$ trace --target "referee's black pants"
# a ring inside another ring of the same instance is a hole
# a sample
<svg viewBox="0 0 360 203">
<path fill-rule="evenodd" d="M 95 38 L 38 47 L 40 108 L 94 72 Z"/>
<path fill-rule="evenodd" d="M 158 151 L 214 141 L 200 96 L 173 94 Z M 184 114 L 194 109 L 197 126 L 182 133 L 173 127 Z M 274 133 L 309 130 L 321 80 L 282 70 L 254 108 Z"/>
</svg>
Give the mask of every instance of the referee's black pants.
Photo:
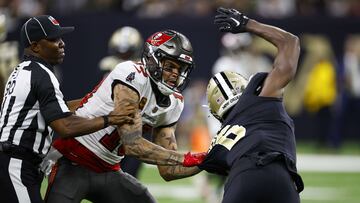
<svg viewBox="0 0 360 203">
<path fill-rule="evenodd" d="M 264 166 L 261 166 L 244 170 L 231 170 L 224 188 L 224 195 L 222 203 L 237 203 L 241 202 L 248 203 L 299 203 L 300 199 L 293 180 L 284 162 L 279 160 L 280 161 L 275 161 Z M 237 163 L 241 165 L 241 162 Z"/>
<path fill-rule="evenodd" d="M 0 201 L 6 203 L 44 203 L 41 197 L 40 190 L 41 184 L 43 177 L 42 173 L 40 173 L 38 165 L 30 161 L 23 159 L 13 157 L 3 152 L 0 152 Z"/>
</svg>

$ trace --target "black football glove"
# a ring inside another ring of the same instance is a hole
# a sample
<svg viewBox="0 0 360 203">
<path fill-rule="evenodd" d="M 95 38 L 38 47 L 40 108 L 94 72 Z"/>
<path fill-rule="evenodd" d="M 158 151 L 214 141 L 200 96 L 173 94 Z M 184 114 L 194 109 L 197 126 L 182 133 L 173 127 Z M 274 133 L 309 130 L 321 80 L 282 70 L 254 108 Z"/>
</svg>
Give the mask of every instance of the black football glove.
<svg viewBox="0 0 360 203">
<path fill-rule="evenodd" d="M 220 25 L 219 30 L 223 32 L 230 32 L 235 34 L 238 33 L 246 32 L 246 31 L 245 27 L 249 20 L 249 18 L 235 9 L 228 9 L 220 7 L 216 11 L 221 14 L 216 15 L 215 18 L 214 23 Z"/>
</svg>

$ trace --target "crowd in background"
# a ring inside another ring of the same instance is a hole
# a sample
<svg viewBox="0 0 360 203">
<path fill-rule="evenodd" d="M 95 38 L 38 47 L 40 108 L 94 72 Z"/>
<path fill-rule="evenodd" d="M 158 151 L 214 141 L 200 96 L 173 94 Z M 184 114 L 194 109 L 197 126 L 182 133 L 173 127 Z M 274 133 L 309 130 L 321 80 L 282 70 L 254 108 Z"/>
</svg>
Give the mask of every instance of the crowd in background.
<svg viewBox="0 0 360 203">
<path fill-rule="evenodd" d="M 31 16 L 49 12 L 62 14 L 63 15 L 82 11 L 110 9 L 127 12 L 133 12 L 139 16 L 150 17 L 163 17 L 167 15 L 180 14 L 195 16 L 207 15 L 219 6 L 238 8 L 248 13 L 268 17 L 278 18 L 296 15 L 319 15 L 342 16 L 359 16 L 360 4 L 357 0 L 75 0 L 63 0 L 59 1 L 55 0 L 0 0 L 0 6 L 4 9 L 5 7 L 12 16 L 23 17 Z"/>
<path fill-rule="evenodd" d="M 194 17 L 209 16 L 218 6 L 237 8 L 250 15 L 261 16 L 265 18 L 279 18 L 290 17 L 295 15 L 306 16 L 317 16 L 324 15 L 337 17 L 352 16 L 360 16 L 360 2 L 356 0 L 60 0 L 0 0 L 0 12 L 5 13 L 9 19 L 15 20 L 18 18 L 23 18 L 47 13 L 51 13 L 59 15 L 70 15 L 75 13 L 97 11 L 110 10 L 132 14 L 139 17 L 150 18 L 159 18 L 171 15 L 186 15 Z"/>
<path fill-rule="evenodd" d="M 317 140 L 332 147 L 339 147 L 342 141 L 341 134 L 343 123 L 347 122 L 343 112 L 353 114 L 350 118 L 356 117 L 360 112 L 360 60 L 360 35 L 352 34 L 347 37 L 344 42 L 343 53 L 341 57 L 335 57 L 333 48 L 326 36 L 314 34 L 300 35 L 303 49 L 296 78 L 289 86 L 285 93 L 285 103 L 289 113 L 297 120 L 305 118 L 308 120 L 307 124 L 311 124 Z M 322 16 L 339 17 L 360 16 L 360 1 L 354 0 L 221 0 L 60 0 L 0 0 L 0 13 L 6 17 L 8 30 L 14 29 L 17 19 L 48 13 L 63 16 L 77 14 L 82 12 L 105 11 L 123 12 L 138 18 L 161 18 L 173 15 L 185 15 L 193 17 L 210 16 L 218 6 L 237 8 L 250 15 L 254 15 L 265 18 L 283 18 L 295 16 Z M 219 53 L 220 57 L 214 64 L 213 73 L 220 71 L 222 67 L 230 67 L 235 71 L 240 72 L 248 77 L 261 69 L 255 68 L 260 66 L 262 71 L 271 70 L 271 61 L 275 49 L 265 42 L 247 35 L 241 35 L 237 38 L 226 34 L 221 40 L 222 48 Z M 205 94 L 206 82 L 201 81 L 192 81 L 191 85 L 184 94 L 189 102 L 185 106 L 185 110 L 181 126 L 188 126 L 178 131 L 186 137 L 190 135 L 206 141 L 214 133 L 211 129 L 214 125 L 209 116 L 208 110 L 201 105 L 206 104 Z M 1 42 L 0 51 L 8 55 L 0 55 L 1 72 L 5 76 L 10 70 L 3 68 L 18 62 L 14 57 L 8 62 L 8 58 L 17 55 L 16 44 L 9 44 L 9 42 Z M 196 149 L 199 142 L 195 139 L 191 139 Z"/>
</svg>

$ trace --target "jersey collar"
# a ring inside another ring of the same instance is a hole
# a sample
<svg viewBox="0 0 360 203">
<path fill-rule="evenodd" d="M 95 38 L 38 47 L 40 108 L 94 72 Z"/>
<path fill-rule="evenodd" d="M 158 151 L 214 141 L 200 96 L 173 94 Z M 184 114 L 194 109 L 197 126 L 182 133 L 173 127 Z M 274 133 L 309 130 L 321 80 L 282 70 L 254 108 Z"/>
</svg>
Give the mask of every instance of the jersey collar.
<svg viewBox="0 0 360 203">
<path fill-rule="evenodd" d="M 23 55 L 23 61 L 31 60 L 32 61 L 38 62 L 44 65 L 51 70 L 53 70 L 53 65 L 50 64 L 44 60 L 38 57 L 31 55 Z"/>
<path fill-rule="evenodd" d="M 171 103 L 170 97 L 165 95 L 160 92 L 160 90 L 158 90 L 157 85 L 150 79 L 151 86 L 153 91 L 155 95 L 157 105 L 161 107 L 169 107 Z"/>
</svg>

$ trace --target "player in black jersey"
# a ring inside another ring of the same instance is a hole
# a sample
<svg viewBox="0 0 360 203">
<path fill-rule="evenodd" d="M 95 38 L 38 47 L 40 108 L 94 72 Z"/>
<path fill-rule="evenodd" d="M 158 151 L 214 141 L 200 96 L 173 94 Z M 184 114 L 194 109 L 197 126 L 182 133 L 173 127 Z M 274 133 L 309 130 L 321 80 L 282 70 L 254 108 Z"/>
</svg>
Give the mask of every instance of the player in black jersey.
<svg viewBox="0 0 360 203">
<path fill-rule="evenodd" d="M 211 113 L 223 124 L 214 138 L 210 147 L 208 156 L 200 166 L 200 168 L 210 172 L 228 176 L 223 199 L 224 203 L 236 202 L 257 203 L 291 203 L 300 202 L 299 194 L 303 189 L 303 182 L 296 169 L 296 156 L 294 126 L 292 120 L 285 111 L 282 101 L 283 89 L 291 80 L 296 72 L 300 49 L 298 37 L 290 33 L 276 27 L 260 23 L 247 17 L 235 9 L 229 9 L 219 8 L 215 20 L 215 24 L 219 24 L 221 31 L 235 33 L 249 32 L 265 39 L 277 47 L 278 51 L 272 69 L 269 73 L 257 73 L 248 80 L 239 74 L 227 71 L 221 72 L 210 79 L 207 90 L 208 102 Z"/>
</svg>

